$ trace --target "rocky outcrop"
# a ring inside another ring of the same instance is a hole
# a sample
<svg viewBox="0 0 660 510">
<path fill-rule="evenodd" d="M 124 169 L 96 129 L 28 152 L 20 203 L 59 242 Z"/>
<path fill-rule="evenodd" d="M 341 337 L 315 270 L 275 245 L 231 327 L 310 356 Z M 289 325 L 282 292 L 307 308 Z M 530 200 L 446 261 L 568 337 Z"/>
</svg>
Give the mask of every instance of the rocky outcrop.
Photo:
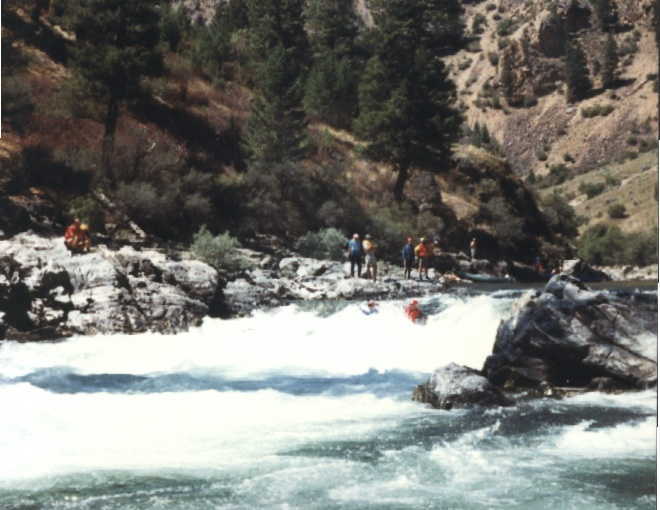
<svg viewBox="0 0 660 510">
<path fill-rule="evenodd" d="M 521 299 L 512 317 L 500 323 L 492 353 L 485 362 L 483 372 L 493 384 L 508 389 L 566 387 L 596 388 L 610 386 L 618 388 L 645 388 L 657 384 L 656 334 L 657 330 L 657 298 L 653 295 L 638 293 L 595 292 L 567 273 L 552 278 L 542 292 L 530 292 Z"/>
<path fill-rule="evenodd" d="M 500 390 L 477 371 L 470 368 L 452 363 L 435 371 L 426 383 L 417 386 L 413 393 L 413 400 L 429 404 L 436 409 L 447 409 L 466 407 L 477 405 L 488 407 L 513 405 L 513 401 L 505 396 Z"/>
<path fill-rule="evenodd" d="M 65 247 L 61 238 L 49 239 L 25 233 L 0 242 L 0 337 L 21 340 L 51 339 L 77 334 L 154 331 L 177 332 L 199 323 L 206 315 L 218 315 L 223 312 L 222 289 L 223 284 L 214 268 L 202 262 L 169 256 L 156 250 L 137 250 L 128 246 L 114 252 L 103 246 L 96 247 L 92 253 L 72 256 Z"/>
<path fill-rule="evenodd" d="M 277 306 L 303 300 L 342 299 L 378 299 L 417 296 L 439 291 L 444 288 L 443 278 L 436 278 L 435 270 L 429 270 L 430 280 L 419 281 L 415 279 L 405 280 L 401 278 L 401 269 L 382 262 L 379 263 L 379 277 L 377 281 L 361 278 L 349 278 L 349 263 L 327 260 L 320 260 L 298 256 L 289 256 L 278 259 L 268 254 L 250 270 L 246 270 L 229 282 L 224 290 L 225 305 L 231 314 L 242 315 L 250 313 L 256 308 Z"/>
</svg>

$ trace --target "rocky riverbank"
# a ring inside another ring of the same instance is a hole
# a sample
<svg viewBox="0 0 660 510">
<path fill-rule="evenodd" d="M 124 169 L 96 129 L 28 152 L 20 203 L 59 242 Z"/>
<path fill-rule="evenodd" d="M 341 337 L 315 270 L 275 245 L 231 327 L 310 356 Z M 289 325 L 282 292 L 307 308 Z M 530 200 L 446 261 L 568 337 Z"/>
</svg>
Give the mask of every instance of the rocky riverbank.
<svg viewBox="0 0 660 510">
<path fill-rule="evenodd" d="M 171 334 L 199 324 L 205 316 L 226 317 L 249 314 L 256 309 L 283 305 L 302 300 L 345 299 L 377 299 L 424 295 L 447 288 L 445 282 L 431 272 L 432 280 L 403 280 L 390 265 L 382 265 L 383 272 L 377 281 L 347 277 L 348 269 L 345 263 L 294 256 L 289 252 L 282 256 L 241 249 L 245 269 L 232 274 L 221 274 L 208 264 L 194 259 L 186 252 L 126 245 L 116 250 L 99 244 L 89 254 L 71 255 L 65 247 L 61 237 L 49 238 L 30 233 L 22 233 L 0 242 L 0 337 L 24 341 L 49 340 L 75 335 L 105 333 L 155 331 Z"/>
</svg>

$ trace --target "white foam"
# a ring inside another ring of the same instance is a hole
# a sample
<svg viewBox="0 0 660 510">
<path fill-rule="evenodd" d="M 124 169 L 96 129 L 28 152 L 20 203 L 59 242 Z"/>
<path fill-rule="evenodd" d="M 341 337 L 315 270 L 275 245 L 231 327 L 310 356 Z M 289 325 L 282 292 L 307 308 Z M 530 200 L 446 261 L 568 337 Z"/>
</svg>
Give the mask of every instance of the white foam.
<svg viewBox="0 0 660 510">
<path fill-rule="evenodd" d="M 199 371 L 210 371 L 234 378 L 270 375 L 274 373 L 301 374 L 349 375 L 364 373 L 372 368 L 379 370 L 399 369 L 414 372 L 427 372 L 452 361 L 479 369 L 492 348 L 498 323 L 502 315 L 501 302 L 483 295 L 466 302 L 453 298 L 445 298 L 450 306 L 440 314 L 431 316 L 425 325 L 413 324 L 403 313 L 403 302 L 384 302 L 378 315 L 364 316 L 356 303 L 329 317 L 319 317 L 315 313 L 290 306 L 267 312 L 258 312 L 253 317 L 229 320 L 207 320 L 201 327 L 179 335 L 144 334 L 103 336 L 76 338 L 57 344 L 30 344 L 6 343 L 0 346 L 0 374 L 6 377 L 17 377 L 42 368 L 63 366 L 82 374 L 101 373 L 145 374 Z"/>
<path fill-rule="evenodd" d="M 0 437 L 0 479 L 34 477 L 58 473 L 103 469 L 221 468 L 235 464 L 249 463 L 309 441 L 362 437 L 386 427 L 393 427 L 404 417 L 424 411 L 413 402 L 374 397 L 368 394 L 339 397 L 319 396 L 293 396 L 270 390 L 251 392 L 220 392 L 212 391 L 150 394 L 146 395 L 96 394 L 53 394 L 24 383 L 2 387 L 0 394 L 0 407 L 3 411 L 2 430 Z"/>
</svg>

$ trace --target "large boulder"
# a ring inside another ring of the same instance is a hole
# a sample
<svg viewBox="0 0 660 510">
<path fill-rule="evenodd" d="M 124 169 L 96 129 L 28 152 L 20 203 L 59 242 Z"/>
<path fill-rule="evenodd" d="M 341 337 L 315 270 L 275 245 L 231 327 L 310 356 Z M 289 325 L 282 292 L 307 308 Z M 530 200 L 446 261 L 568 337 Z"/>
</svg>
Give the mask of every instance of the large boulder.
<svg viewBox="0 0 660 510">
<path fill-rule="evenodd" d="M 657 384 L 657 355 L 656 351 L 657 313 L 657 297 L 641 293 L 595 292 L 570 275 L 561 274 L 553 277 L 542 291 L 531 291 L 520 299 L 512 316 L 500 323 L 492 353 L 486 360 L 483 371 L 489 380 L 498 386 L 508 388 L 588 387 L 601 386 L 604 379 L 613 381 L 613 385 L 622 388 L 646 388 Z"/>
<path fill-rule="evenodd" d="M 116 252 L 99 245 L 91 253 L 72 256 L 65 247 L 61 238 L 44 238 L 28 232 L 0 242 L 0 251 L 3 255 L 0 265 L 0 311 L 3 315 L 0 337 L 21 340 L 53 339 L 74 334 L 84 334 L 145 331 L 176 332 L 197 324 L 207 315 L 221 315 L 224 308 L 222 292 L 223 283 L 214 268 L 197 260 L 184 260 L 170 257 L 156 250 L 138 250 L 127 246 Z"/>
<path fill-rule="evenodd" d="M 514 405 L 512 401 L 508 398 L 494 385 L 479 372 L 471 368 L 452 363 L 436 370 L 426 383 L 417 386 L 413 393 L 413 400 L 429 404 L 434 408 L 447 410 L 454 408 L 470 407 L 476 405 L 489 407 Z"/>
</svg>

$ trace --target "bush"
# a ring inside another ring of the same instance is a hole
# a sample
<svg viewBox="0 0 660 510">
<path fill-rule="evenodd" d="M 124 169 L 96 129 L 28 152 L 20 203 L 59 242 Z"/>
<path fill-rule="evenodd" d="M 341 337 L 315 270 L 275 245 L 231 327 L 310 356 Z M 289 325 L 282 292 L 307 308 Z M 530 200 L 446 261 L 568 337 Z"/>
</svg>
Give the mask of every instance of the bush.
<svg viewBox="0 0 660 510">
<path fill-rule="evenodd" d="M 196 257 L 218 269 L 226 269 L 231 271 L 242 269 L 242 264 L 236 250 L 241 247 L 238 240 L 231 236 L 228 232 L 215 236 L 207 229 L 206 225 L 202 225 L 198 231 L 193 235 L 193 239 L 190 250 Z"/>
<path fill-rule="evenodd" d="M 510 18 L 502 18 L 497 24 L 496 31 L 497 35 L 501 37 L 505 37 L 512 34 L 517 29 L 517 24 Z"/>
<path fill-rule="evenodd" d="M 343 233 L 334 228 L 328 228 L 313 232 L 308 232 L 297 240 L 295 244 L 295 249 L 304 256 L 320 259 L 342 260 L 344 248 L 347 238 Z"/>
<path fill-rule="evenodd" d="M 579 185 L 579 192 L 586 194 L 588 199 L 590 199 L 600 194 L 604 191 L 606 187 L 605 183 L 584 183 L 584 182 Z"/>
<path fill-rule="evenodd" d="M 104 230 L 104 216 L 103 209 L 99 203 L 91 196 L 87 195 L 82 195 L 70 201 L 67 211 L 68 215 L 72 218 L 79 218 L 82 223 L 88 224 L 91 230 L 96 232 Z"/>
<path fill-rule="evenodd" d="M 650 232 L 625 234 L 616 226 L 598 224 L 586 230 L 578 242 L 578 255 L 590 264 L 601 265 L 628 264 L 643 266 L 656 263 L 658 255 L 658 235 L 657 228 Z"/>
<path fill-rule="evenodd" d="M 621 219 L 626 217 L 626 209 L 625 205 L 618 203 L 611 205 L 608 209 L 608 214 L 610 218 L 615 219 Z"/>
<path fill-rule="evenodd" d="M 603 105 L 595 105 L 591 107 L 585 107 L 581 108 L 581 113 L 583 117 L 587 118 L 591 118 L 597 116 L 606 116 L 614 110 L 614 107 L 609 104 Z"/>
</svg>

